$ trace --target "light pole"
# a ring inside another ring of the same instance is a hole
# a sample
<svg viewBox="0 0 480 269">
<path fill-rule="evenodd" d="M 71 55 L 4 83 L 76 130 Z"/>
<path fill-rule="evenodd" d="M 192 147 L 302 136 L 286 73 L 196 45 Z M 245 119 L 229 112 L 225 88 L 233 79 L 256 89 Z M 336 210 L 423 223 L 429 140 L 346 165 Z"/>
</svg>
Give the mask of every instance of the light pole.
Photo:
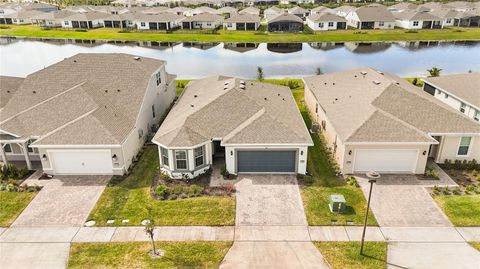
<svg viewBox="0 0 480 269">
<path fill-rule="evenodd" d="M 380 178 L 380 174 L 376 172 L 373 171 L 366 173 L 366 175 L 369 180 L 368 181 L 370 184 L 369 197 L 368 195 L 367 208 L 364 223 L 363 231 L 361 240 L 360 255 L 363 255 L 364 242 L 367 224 L 369 211 L 371 196 L 374 182 L 375 184 L 376 182 L 376 180 Z"/>
</svg>

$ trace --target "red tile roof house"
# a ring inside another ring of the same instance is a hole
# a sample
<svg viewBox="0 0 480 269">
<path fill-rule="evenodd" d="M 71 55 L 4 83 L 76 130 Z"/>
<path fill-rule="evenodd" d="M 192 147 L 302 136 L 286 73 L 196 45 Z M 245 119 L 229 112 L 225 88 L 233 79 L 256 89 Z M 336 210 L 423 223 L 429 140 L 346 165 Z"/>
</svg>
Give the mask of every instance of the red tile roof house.
<svg viewBox="0 0 480 269">
<path fill-rule="evenodd" d="M 165 72 L 166 61 L 124 54 L 78 54 L 34 73 L 22 79 L 7 77 L 0 77 L 0 90 L 2 98 L 8 96 L 9 101 L 1 103 L 0 124 L 0 149 L 3 162 L 19 161 L 26 162 L 28 168 L 32 168 L 32 162 L 40 162 L 44 172 L 51 174 L 111 174 L 120 175 L 126 172 L 149 136 L 156 128 L 164 114 L 174 100 L 176 87 L 174 77 Z"/>
</svg>

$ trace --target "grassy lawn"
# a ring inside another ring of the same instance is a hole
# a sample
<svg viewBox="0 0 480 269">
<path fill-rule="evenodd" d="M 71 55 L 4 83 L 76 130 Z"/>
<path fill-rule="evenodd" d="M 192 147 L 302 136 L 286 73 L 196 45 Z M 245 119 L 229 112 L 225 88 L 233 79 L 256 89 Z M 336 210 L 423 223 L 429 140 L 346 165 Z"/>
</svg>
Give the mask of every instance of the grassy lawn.
<svg viewBox="0 0 480 269">
<path fill-rule="evenodd" d="M 363 256 L 359 254 L 360 248 L 360 242 L 315 242 L 316 247 L 318 248 L 323 256 L 334 269 L 345 269 L 349 268 L 362 269 L 381 269 L 386 268 L 387 252 L 387 244 L 384 242 L 365 242 L 364 249 L 364 254 Z"/>
<path fill-rule="evenodd" d="M 157 146 L 148 146 L 128 177 L 120 182 L 111 184 L 106 188 L 89 217 L 89 219 L 94 220 L 98 226 L 107 226 L 106 220 L 111 219 L 116 219 L 115 225 L 140 225 L 142 220 L 148 218 L 147 208 L 151 207 L 153 217 L 156 225 L 233 225 L 235 216 L 235 201 L 234 197 L 211 196 L 206 196 L 177 200 L 162 201 L 153 199 L 150 193 L 150 188 L 155 175 L 159 169 Z M 122 223 L 121 219 L 129 219 L 129 223 Z"/>
<path fill-rule="evenodd" d="M 434 198 L 438 204 L 443 210 L 450 220 L 455 226 L 480 226 L 480 195 L 449 196 L 439 195 L 441 196 L 434 196 Z"/>
<path fill-rule="evenodd" d="M 176 268 L 217 268 L 231 246 L 231 242 L 157 242 L 157 248 L 164 250 L 164 256 L 156 259 L 151 258 L 148 254 L 152 247 L 150 242 L 129 242 L 125 243 L 75 243 L 71 245 L 68 267 L 71 268 Z"/>
<path fill-rule="evenodd" d="M 366 210 L 366 200 L 360 188 L 350 186 L 330 187 L 322 187 L 314 186 L 305 188 L 302 191 L 302 196 L 307 218 L 309 225 L 331 225 L 331 220 L 337 220 L 337 225 L 346 225 L 346 221 L 353 221 L 354 225 L 362 225 L 363 223 Z M 334 213 L 331 212 L 328 206 L 329 200 L 331 194 L 342 194 L 345 198 L 347 202 L 346 212 L 342 214 Z M 371 211 L 370 211 L 369 216 L 368 225 L 378 225 Z"/>
<path fill-rule="evenodd" d="M 230 31 L 220 30 L 217 34 L 193 33 L 186 31 L 179 31 L 170 34 L 150 32 L 135 32 L 121 33 L 119 29 L 102 28 L 91 30 L 87 32 L 79 32 L 71 30 L 58 29 L 54 30 L 42 30 L 40 27 L 31 25 L 9 25 L 7 29 L 0 29 L 0 36 L 38 37 L 51 38 L 87 39 L 114 40 L 130 40 L 139 41 L 143 40 L 156 41 L 228 42 L 323 42 L 368 41 L 397 41 L 420 40 L 480 40 L 480 28 L 457 28 L 426 30 L 420 30 L 416 33 L 406 33 L 405 29 L 385 30 L 376 30 L 362 31 L 362 34 L 354 34 L 359 30 L 343 30 L 323 32 L 318 32 L 314 34 L 300 33 L 268 33 L 253 31 Z"/>
<path fill-rule="evenodd" d="M 480 251 L 480 242 L 470 242 L 470 245 L 476 249 Z"/>
<path fill-rule="evenodd" d="M 37 192 L 10 192 L 0 191 L 0 227 L 7 227 L 11 225 L 20 214 L 28 205 L 35 196 Z"/>
</svg>

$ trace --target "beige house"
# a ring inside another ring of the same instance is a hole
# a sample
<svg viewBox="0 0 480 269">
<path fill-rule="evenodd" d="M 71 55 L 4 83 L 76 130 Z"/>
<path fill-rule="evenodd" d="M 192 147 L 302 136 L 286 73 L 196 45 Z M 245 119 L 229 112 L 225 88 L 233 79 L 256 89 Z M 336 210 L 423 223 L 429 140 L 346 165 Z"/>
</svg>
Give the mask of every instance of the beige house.
<svg viewBox="0 0 480 269">
<path fill-rule="evenodd" d="M 161 118 L 175 98 L 175 85 L 174 78 L 165 72 L 165 61 L 123 54 L 78 54 L 34 73 L 23 79 L 0 77 L 0 90 L 2 98 L 2 106 L 0 116 L 0 153 L 3 163 L 23 161 L 31 169 L 34 163 L 42 167 L 44 172 L 51 174 L 123 174 L 127 171 L 150 134 L 155 130 Z M 9 99 L 4 105 L 4 95 Z"/>
<path fill-rule="evenodd" d="M 404 80 L 398 77 L 369 68 L 361 69 L 304 78 L 305 86 L 305 101 L 313 118 L 326 138 L 335 158 L 344 174 L 361 173 L 372 170 L 384 173 L 411 173 L 420 174 L 424 173 L 428 157 L 441 164 L 445 159 L 456 160 L 480 159 L 480 124 L 460 113 Z"/>
<path fill-rule="evenodd" d="M 313 145 L 310 135 L 304 123 L 291 92 L 287 87 L 220 76 L 214 76 L 190 82 L 181 96 L 170 112 L 153 139 L 159 148 L 161 170 L 173 178 L 194 177 L 204 173 L 213 165 L 224 166 L 230 174 L 247 173 L 294 173 L 305 174 L 306 170 L 308 146 Z"/>
</svg>

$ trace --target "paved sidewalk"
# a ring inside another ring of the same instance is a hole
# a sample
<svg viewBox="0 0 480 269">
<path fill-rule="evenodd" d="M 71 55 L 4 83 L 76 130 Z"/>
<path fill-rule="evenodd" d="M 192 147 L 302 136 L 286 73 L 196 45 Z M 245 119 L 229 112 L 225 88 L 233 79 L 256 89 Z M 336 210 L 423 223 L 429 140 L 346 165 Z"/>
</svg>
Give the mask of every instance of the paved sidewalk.
<svg viewBox="0 0 480 269">
<path fill-rule="evenodd" d="M 70 245 L 69 243 L 0 243 L 0 268 L 5 269 L 61 269 L 66 268 L 69 255 Z"/>
</svg>

